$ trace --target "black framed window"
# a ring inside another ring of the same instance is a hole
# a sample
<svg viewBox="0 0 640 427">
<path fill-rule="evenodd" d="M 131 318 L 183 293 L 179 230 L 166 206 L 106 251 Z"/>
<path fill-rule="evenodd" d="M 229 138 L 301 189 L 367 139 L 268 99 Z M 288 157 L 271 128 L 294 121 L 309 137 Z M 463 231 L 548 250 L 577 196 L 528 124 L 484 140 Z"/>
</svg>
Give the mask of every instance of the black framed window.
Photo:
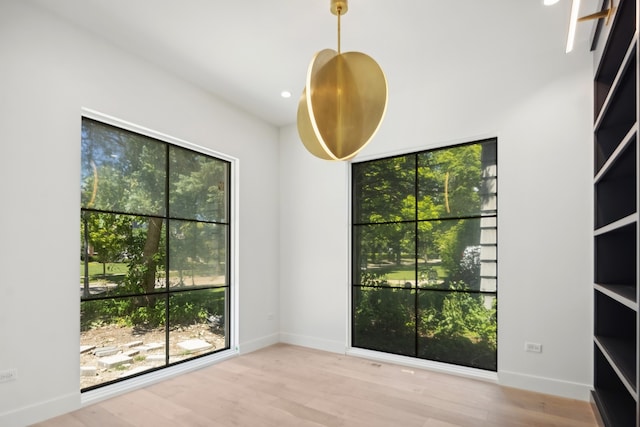
<svg viewBox="0 0 640 427">
<path fill-rule="evenodd" d="M 230 162 L 141 134 L 84 117 L 82 121 L 80 238 L 81 364 L 81 390 L 88 390 L 229 348 L 230 288 Z"/>
<path fill-rule="evenodd" d="M 497 363 L 497 138 L 352 164 L 352 346 L 367 349 L 496 371 Z"/>
</svg>

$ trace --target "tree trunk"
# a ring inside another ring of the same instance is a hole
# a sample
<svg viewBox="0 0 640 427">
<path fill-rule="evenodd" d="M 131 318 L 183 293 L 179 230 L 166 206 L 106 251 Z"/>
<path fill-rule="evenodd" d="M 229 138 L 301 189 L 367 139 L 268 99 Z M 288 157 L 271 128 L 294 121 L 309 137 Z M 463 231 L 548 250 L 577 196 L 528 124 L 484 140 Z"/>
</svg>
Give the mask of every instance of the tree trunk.
<svg viewBox="0 0 640 427">
<path fill-rule="evenodd" d="M 84 265 L 84 287 L 83 285 L 84 297 L 86 298 L 90 296 L 89 277 L 89 252 L 90 254 L 89 245 L 89 234 L 87 222 L 87 212 L 82 213 L 83 225 L 84 253 L 83 257 Z"/>
<path fill-rule="evenodd" d="M 143 252 L 144 273 L 143 275 L 141 284 L 146 293 L 154 292 L 156 275 L 157 261 L 156 256 L 158 252 L 161 236 L 163 221 L 161 218 L 150 218 L 148 224 L 147 236 Z"/>
</svg>

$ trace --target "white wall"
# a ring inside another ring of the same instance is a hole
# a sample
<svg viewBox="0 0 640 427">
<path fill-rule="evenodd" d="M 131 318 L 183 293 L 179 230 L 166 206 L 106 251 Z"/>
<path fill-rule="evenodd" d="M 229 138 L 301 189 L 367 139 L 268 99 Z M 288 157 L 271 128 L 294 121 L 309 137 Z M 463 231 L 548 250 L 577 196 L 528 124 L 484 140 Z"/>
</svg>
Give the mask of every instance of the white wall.
<svg viewBox="0 0 640 427">
<path fill-rule="evenodd" d="M 21 425 L 77 408 L 80 402 L 78 370 L 79 320 L 77 253 L 80 117 L 82 106 L 240 158 L 240 344 L 244 352 L 280 340 L 341 352 L 348 343 L 348 164 L 320 162 L 303 150 L 293 126 L 278 130 L 129 55 L 18 0 L 0 1 L 0 370 L 17 367 L 19 380 L 0 384 L 0 425 Z M 499 374 L 503 384 L 583 398 L 591 380 L 592 197 L 591 192 L 591 62 L 588 53 L 565 56 L 560 45 L 557 52 L 508 51 L 454 52 L 447 58 L 425 57 L 424 67 L 389 75 L 390 99 L 387 117 L 377 137 L 359 159 L 465 141 L 481 136 L 499 136 Z M 524 353 L 524 340 L 543 343 L 543 354 Z M 394 82 L 410 79 L 421 83 L 404 89 Z"/>
<path fill-rule="evenodd" d="M 280 193 L 281 202 L 280 225 L 280 269 L 281 275 L 280 308 L 281 341 L 337 352 L 345 352 L 348 311 L 347 298 L 350 289 L 348 285 L 348 262 L 350 255 L 346 240 L 349 232 L 348 201 L 347 189 L 348 163 L 322 161 L 309 154 L 299 140 L 295 125 L 281 129 L 280 164 Z"/>
<path fill-rule="evenodd" d="M 424 67 L 407 69 L 389 67 L 389 101 L 387 115 L 378 135 L 355 161 L 493 136 L 498 136 L 498 201 L 499 205 L 498 254 L 499 311 L 498 316 L 498 378 L 502 384 L 587 400 L 592 378 L 592 160 L 591 123 L 592 107 L 591 58 L 588 52 L 565 55 L 561 39 L 555 50 L 501 49 L 478 38 L 472 47 L 461 45 L 447 57 L 437 58 L 424 54 Z M 307 153 L 299 141 L 294 125 L 281 130 L 281 228 L 281 336 L 284 341 L 342 352 L 348 344 L 347 318 L 348 314 L 348 165 L 323 162 Z M 524 353 L 524 341 L 543 343 L 543 354 Z M 522 34 L 529 41 L 509 40 L 507 46 L 532 46 L 532 35 Z M 385 58 L 377 58 L 384 69 Z"/>
<path fill-rule="evenodd" d="M 266 321 L 268 313 L 278 313 L 278 254 L 274 247 L 279 240 L 278 221 L 278 130 L 229 106 L 135 58 L 124 53 L 22 2 L 3 0 L 0 4 L 0 301 L 0 370 L 14 368 L 18 369 L 18 380 L 0 384 L 0 426 L 23 425 L 80 407 L 79 354 L 78 246 L 81 107 L 89 108 L 238 158 L 240 165 L 239 193 L 240 251 L 239 290 L 241 302 L 239 336 L 241 350 L 246 351 L 277 341 L 279 327 L 277 319 Z"/>
</svg>

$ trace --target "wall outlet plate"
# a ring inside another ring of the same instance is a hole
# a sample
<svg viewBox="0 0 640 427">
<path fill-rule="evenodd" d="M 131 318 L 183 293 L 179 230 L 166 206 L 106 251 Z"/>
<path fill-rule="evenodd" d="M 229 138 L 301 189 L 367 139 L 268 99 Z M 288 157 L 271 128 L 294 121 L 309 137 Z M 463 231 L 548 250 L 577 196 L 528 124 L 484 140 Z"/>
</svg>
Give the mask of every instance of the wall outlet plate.
<svg viewBox="0 0 640 427">
<path fill-rule="evenodd" d="M 525 351 L 530 352 L 541 353 L 542 351 L 542 344 L 538 343 L 530 342 L 525 342 Z"/>
</svg>

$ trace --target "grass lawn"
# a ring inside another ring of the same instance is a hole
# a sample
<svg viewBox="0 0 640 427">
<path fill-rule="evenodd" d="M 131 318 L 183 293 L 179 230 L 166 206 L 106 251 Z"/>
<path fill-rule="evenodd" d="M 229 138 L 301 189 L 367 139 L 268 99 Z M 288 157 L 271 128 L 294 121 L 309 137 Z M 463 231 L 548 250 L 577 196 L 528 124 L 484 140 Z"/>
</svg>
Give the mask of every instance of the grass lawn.
<svg viewBox="0 0 640 427">
<path fill-rule="evenodd" d="M 89 272 L 89 277 L 93 279 L 97 279 L 102 278 L 103 271 L 106 271 L 107 277 L 120 276 L 126 275 L 128 268 L 126 263 L 106 263 L 105 269 L 103 270 L 103 264 L 98 262 L 89 262 L 88 268 Z M 83 281 L 84 273 L 84 263 L 80 262 L 80 272 L 81 282 Z"/>
<path fill-rule="evenodd" d="M 415 280 L 415 265 L 402 265 L 400 266 L 394 266 L 379 270 L 380 273 L 384 275 L 387 280 Z M 439 279 L 441 280 L 447 277 L 447 272 L 441 265 L 431 265 L 429 268 L 436 271 Z M 424 264 L 420 264 L 418 268 L 419 276 L 424 272 L 426 281 L 426 273 Z"/>
</svg>

